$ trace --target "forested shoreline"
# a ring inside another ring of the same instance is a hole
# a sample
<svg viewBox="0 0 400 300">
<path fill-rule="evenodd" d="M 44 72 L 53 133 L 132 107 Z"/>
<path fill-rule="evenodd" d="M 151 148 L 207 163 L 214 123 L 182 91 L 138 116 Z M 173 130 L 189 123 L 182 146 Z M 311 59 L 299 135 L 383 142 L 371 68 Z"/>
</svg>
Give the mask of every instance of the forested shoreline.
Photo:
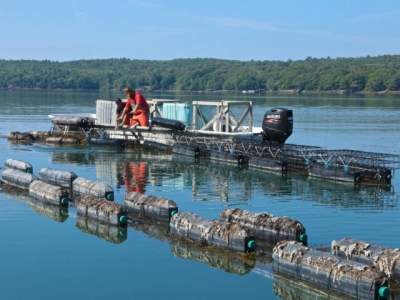
<svg viewBox="0 0 400 300">
<path fill-rule="evenodd" d="M 396 93 L 400 91 L 400 55 L 384 55 L 384 56 L 352 58 L 313 58 L 309 57 L 304 60 L 272 61 L 240 61 L 204 58 L 188 59 L 176 59 L 168 61 L 119 59 L 98 59 L 61 62 L 46 60 L 0 60 L 0 89 L 60 89 L 99 90 L 120 90 L 127 86 L 150 91 L 248 91 L 283 92 L 300 92 L 304 93 L 327 92 L 353 93 L 366 92 L 392 92 Z"/>
</svg>

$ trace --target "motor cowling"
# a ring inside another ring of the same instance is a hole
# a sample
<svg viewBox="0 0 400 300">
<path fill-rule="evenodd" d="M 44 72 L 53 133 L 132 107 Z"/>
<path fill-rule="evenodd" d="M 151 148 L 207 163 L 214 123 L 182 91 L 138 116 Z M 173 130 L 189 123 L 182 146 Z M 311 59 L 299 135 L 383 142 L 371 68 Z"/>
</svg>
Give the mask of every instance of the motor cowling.
<svg viewBox="0 0 400 300">
<path fill-rule="evenodd" d="M 292 133 L 293 129 L 293 111 L 285 108 L 273 108 L 265 113 L 263 120 L 262 126 L 264 138 L 265 140 L 277 142 L 283 144 Z"/>
</svg>

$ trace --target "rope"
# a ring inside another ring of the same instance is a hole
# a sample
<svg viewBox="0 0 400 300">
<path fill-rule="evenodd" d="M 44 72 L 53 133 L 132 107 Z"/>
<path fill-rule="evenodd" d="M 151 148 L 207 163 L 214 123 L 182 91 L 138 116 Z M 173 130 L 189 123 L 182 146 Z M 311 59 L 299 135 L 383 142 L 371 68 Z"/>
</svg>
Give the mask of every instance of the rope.
<svg viewBox="0 0 400 300">
<path fill-rule="evenodd" d="M 258 155 L 261 156 L 262 156 L 262 154 L 266 148 L 264 147 L 259 147 L 255 146 L 255 149 Z M 261 154 L 260 152 L 258 148 L 262 149 L 261 150 Z"/>
<path fill-rule="evenodd" d="M 309 162 L 310 158 L 314 155 L 314 152 L 312 152 L 307 155 L 306 156 L 303 152 L 303 150 L 301 150 L 301 153 L 303 157 L 305 160 L 305 164 L 308 165 L 309 165 Z"/>
<path fill-rule="evenodd" d="M 234 151 L 236 144 L 227 144 L 229 149 L 232 155 L 234 152 Z"/>
<path fill-rule="evenodd" d="M 321 153 L 320 155 L 319 153 L 320 158 L 324 161 L 324 167 L 327 168 L 329 167 L 329 162 L 333 156 L 330 156 L 329 159 L 322 157 Z"/>
<path fill-rule="evenodd" d="M 276 157 L 279 153 L 280 152 L 282 151 L 279 149 L 276 151 L 275 156 L 272 152 L 270 147 L 269 150 L 269 151 L 275 160 Z"/>
<path fill-rule="evenodd" d="M 218 152 L 221 152 L 222 151 L 222 147 L 223 143 L 215 143 L 218 149 Z"/>
<path fill-rule="evenodd" d="M 242 144 L 241 144 L 243 149 L 246 154 L 248 153 L 252 146 L 251 143 L 247 149 L 245 147 L 243 142 Z"/>
<path fill-rule="evenodd" d="M 346 172 L 350 169 L 349 168 L 350 163 L 354 161 L 354 162 L 358 162 L 357 161 L 356 159 L 352 157 L 348 162 L 347 164 L 346 161 L 343 160 L 341 156 L 339 156 L 339 158 L 342 163 L 344 167 L 344 169 Z M 345 160 L 345 157 L 344 158 Z"/>
<path fill-rule="evenodd" d="M 330 279 L 333 268 L 331 268 L 329 274 L 327 278 L 327 283 L 326 287 L 329 291 L 330 285 Z"/>
<path fill-rule="evenodd" d="M 359 276 L 356 277 L 356 281 L 355 296 L 357 300 L 358 298 L 359 284 Z"/>
</svg>

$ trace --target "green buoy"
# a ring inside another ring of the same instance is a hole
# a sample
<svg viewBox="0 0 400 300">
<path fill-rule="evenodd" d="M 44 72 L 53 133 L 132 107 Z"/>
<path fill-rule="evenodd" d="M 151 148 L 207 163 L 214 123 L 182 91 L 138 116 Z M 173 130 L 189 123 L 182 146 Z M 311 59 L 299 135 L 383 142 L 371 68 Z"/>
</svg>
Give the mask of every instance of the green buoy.
<svg viewBox="0 0 400 300">
<path fill-rule="evenodd" d="M 380 288 L 379 291 L 379 295 L 384 298 L 388 298 L 391 294 L 391 292 L 389 288 L 385 286 L 384 286 Z"/>
<path fill-rule="evenodd" d="M 248 240 L 247 246 L 248 248 L 254 250 L 256 248 L 256 244 L 255 240 L 250 240 L 249 242 Z"/>
<path fill-rule="evenodd" d="M 68 204 L 68 198 L 64 197 L 65 198 L 62 198 L 60 202 L 61 202 L 61 205 L 67 206 Z"/>
<path fill-rule="evenodd" d="M 120 216 L 119 220 L 119 224 L 122 225 L 126 225 L 127 223 L 127 216 L 125 215 L 121 215 L 123 216 Z"/>
<path fill-rule="evenodd" d="M 307 234 L 303 233 L 305 234 L 301 234 L 299 238 L 299 241 L 303 243 L 303 244 L 306 243 L 307 243 L 308 238 Z"/>
</svg>

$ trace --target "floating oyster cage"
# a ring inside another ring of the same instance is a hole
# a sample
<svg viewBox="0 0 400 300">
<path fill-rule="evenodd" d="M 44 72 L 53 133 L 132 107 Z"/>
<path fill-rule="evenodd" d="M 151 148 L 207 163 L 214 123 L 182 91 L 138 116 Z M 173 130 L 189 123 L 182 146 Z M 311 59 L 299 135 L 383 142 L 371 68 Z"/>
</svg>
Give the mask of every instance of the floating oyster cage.
<svg viewBox="0 0 400 300">
<path fill-rule="evenodd" d="M 363 168 L 382 168 L 395 169 L 400 167 L 400 156 L 398 155 L 381 153 L 371 152 L 352 150 L 327 150 L 319 156 L 323 163 L 332 164 L 330 165 L 336 166 L 362 169 Z"/>
<path fill-rule="evenodd" d="M 367 181 L 372 181 L 386 183 L 390 183 L 392 178 L 394 175 L 394 170 L 400 167 L 400 155 L 350 150 L 326 150 L 313 157 L 309 172 L 311 176 L 321 176 L 334 179 L 338 179 L 342 178 L 345 181 L 352 181 L 356 182 Z"/>
<path fill-rule="evenodd" d="M 51 134 L 72 134 L 77 133 L 82 134 L 86 129 L 89 130 L 95 125 L 96 115 L 94 114 L 81 113 L 81 114 L 78 113 L 73 116 L 66 114 L 62 114 L 48 115 L 52 123 L 53 124 L 51 130 L 50 129 Z"/>
<path fill-rule="evenodd" d="M 283 145 L 283 154 L 284 160 L 290 168 L 297 169 L 303 169 L 308 168 L 309 165 L 314 161 L 314 157 L 318 156 L 322 153 L 327 151 L 326 147 L 322 147 L 306 145 L 288 144 Z"/>
<path fill-rule="evenodd" d="M 237 134 L 233 135 L 221 134 L 216 133 L 205 135 L 205 133 L 191 132 L 181 132 L 178 134 L 173 135 L 174 143 L 179 145 L 186 146 L 197 149 L 201 152 L 208 151 L 228 152 L 232 154 L 273 159 L 276 160 L 290 160 L 298 164 L 305 165 L 313 156 L 317 156 L 321 152 L 326 152 L 326 147 L 290 144 L 285 144 L 263 140 L 262 135 L 256 134 Z"/>
</svg>

